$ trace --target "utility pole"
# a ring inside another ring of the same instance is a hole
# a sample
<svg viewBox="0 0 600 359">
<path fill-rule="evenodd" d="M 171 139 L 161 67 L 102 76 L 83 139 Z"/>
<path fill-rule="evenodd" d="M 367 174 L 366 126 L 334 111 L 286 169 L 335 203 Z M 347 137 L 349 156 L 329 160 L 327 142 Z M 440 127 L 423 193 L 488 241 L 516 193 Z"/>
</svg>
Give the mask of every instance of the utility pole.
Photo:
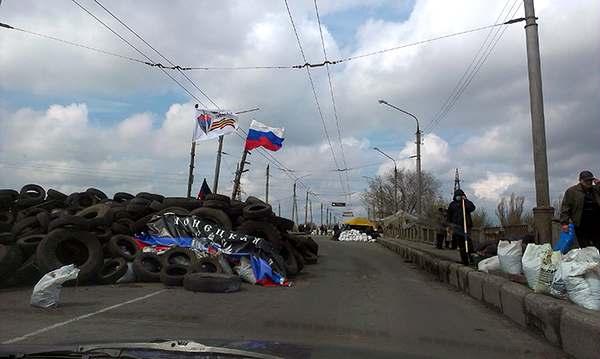
<svg viewBox="0 0 600 359">
<path fill-rule="evenodd" d="M 187 195 L 188 199 L 191 195 L 191 192 L 194 179 L 193 170 L 194 172 L 195 151 L 196 147 L 196 143 L 193 139 L 192 141 L 190 155 L 189 174 L 188 178 Z"/>
<path fill-rule="evenodd" d="M 536 241 L 539 243 L 551 243 L 552 233 L 551 223 L 554 210 L 550 205 L 545 125 L 541 71 L 541 65 L 539 47 L 538 26 L 536 22 L 534 4 L 534 0 L 524 0 L 524 4 L 526 23 L 525 27 L 526 39 L 529 86 L 531 119 L 532 123 L 532 136 L 535 178 L 536 196 L 536 208 L 533 209 L 536 234 Z"/>
<path fill-rule="evenodd" d="M 323 225 L 323 204 L 321 201 L 320 208 L 320 225 Z"/>
<path fill-rule="evenodd" d="M 249 171 L 244 169 L 245 165 L 246 164 L 250 164 L 250 163 L 246 161 L 247 156 L 250 152 L 246 150 L 244 150 L 237 170 L 236 173 L 233 186 L 232 194 L 231 198 L 234 199 L 238 198 L 240 194 L 240 185 L 241 177 L 242 173 Z"/>
<path fill-rule="evenodd" d="M 298 224 L 298 214 L 297 203 L 296 186 L 296 182 L 294 182 L 293 187 L 293 194 L 292 213 L 292 220 L 295 221 L 296 224 Z"/>
<path fill-rule="evenodd" d="M 421 159 L 421 133 L 418 121 L 417 122 L 416 141 L 417 155 L 416 153 L 417 187 L 417 212 L 420 217 L 422 214 L 422 182 Z"/>
<path fill-rule="evenodd" d="M 305 207 L 305 213 L 304 222 L 305 226 L 307 224 L 308 216 L 308 198 L 309 192 L 308 188 L 306 192 Z"/>
<path fill-rule="evenodd" d="M 330 220 L 330 214 L 329 207 L 327 207 L 326 212 L 326 223 L 329 228 Z"/>
<path fill-rule="evenodd" d="M 281 217 L 281 204 L 282 203 L 278 202 L 278 216 Z"/>
<path fill-rule="evenodd" d="M 213 193 L 217 194 L 220 170 L 220 166 L 222 153 L 223 141 L 224 136 L 222 134 L 218 139 L 218 145 L 217 156 L 216 160 L 215 171 L 213 187 Z"/>
<path fill-rule="evenodd" d="M 312 202 L 313 201 L 309 201 L 310 218 L 310 222 L 308 223 L 314 224 L 313 219 Z"/>
<path fill-rule="evenodd" d="M 266 168 L 266 190 L 265 201 L 268 205 L 269 201 L 269 167 L 269 163 Z"/>
</svg>

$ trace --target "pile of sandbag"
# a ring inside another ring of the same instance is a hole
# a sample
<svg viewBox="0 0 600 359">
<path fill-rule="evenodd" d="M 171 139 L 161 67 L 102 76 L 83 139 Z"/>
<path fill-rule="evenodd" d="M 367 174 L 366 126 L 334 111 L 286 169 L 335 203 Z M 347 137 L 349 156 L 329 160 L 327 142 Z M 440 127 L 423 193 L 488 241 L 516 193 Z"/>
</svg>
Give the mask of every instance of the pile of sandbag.
<svg viewBox="0 0 600 359">
<path fill-rule="evenodd" d="M 238 257 L 231 261 L 214 253 L 203 252 L 196 249 L 173 246 L 157 250 L 139 241 L 140 235 L 148 232 L 148 225 L 154 218 L 170 214 L 193 217 L 210 223 L 217 228 L 263 239 L 273 246 L 272 255 L 280 257 L 278 270 L 283 278 L 292 277 L 301 271 L 305 265 L 317 262 L 318 244 L 308 236 L 291 232 L 294 222 L 274 215 L 271 206 L 254 197 L 248 197 L 244 203 L 219 194 L 208 194 L 204 200 L 181 197 L 167 197 L 157 194 L 141 192 L 136 195 L 118 191 L 111 199 L 100 190 L 93 188 L 67 195 L 52 189 L 45 190 L 37 185 L 29 184 L 19 190 L 0 190 L 0 286 L 32 285 L 38 282 L 45 274 L 71 264 L 75 265 L 78 270 L 76 281 L 78 285 L 91 283 L 106 284 L 135 281 L 161 281 L 167 285 L 186 285 L 181 273 L 190 274 L 187 287 L 193 290 L 202 289 L 209 283 L 217 282 L 226 289 L 248 269 L 248 259 L 241 263 Z"/>
<path fill-rule="evenodd" d="M 355 229 L 349 229 L 351 230 L 346 230 L 341 232 L 339 236 L 339 241 L 356 241 L 369 242 L 373 242 L 376 240 L 371 237 L 371 236 L 361 232 L 359 230 Z"/>
</svg>

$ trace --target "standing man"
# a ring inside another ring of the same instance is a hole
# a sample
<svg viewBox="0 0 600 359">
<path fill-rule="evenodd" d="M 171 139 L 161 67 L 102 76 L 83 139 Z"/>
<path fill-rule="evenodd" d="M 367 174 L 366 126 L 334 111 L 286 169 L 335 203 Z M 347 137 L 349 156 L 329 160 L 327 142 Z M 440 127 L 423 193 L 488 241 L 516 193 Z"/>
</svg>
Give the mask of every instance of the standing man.
<svg viewBox="0 0 600 359">
<path fill-rule="evenodd" d="M 469 200 L 461 189 L 457 189 L 454 193 L 453 201 L 449 204 L 447 212 L 447 220 L 448 226 L 452 231 L 452 248 L 456 248 L 457 244 L 459 249 L 462 263 L 465 265 L 469 265 L 469 253 L 473 253 L 473 245 L 470 236 L 467 239 L 468 251 L 465 247 L 465 239 L 463 209 L 463 200 L 464 202 L 464 211 L 466 215 L 466 225 L 468 233 L 470 234 L 472 226 L 472 221 L 471 214 L 476 208 L 474 204 Z"/>
<path fill-rule="evenodd" d="M 567 233 L 569 223 L 572 222 L 575 227 L 575 233 L 580 247 L 594 246 L 600 249 L 600 180 L 596 179 L 592 173 L 586 170 L 581 172 L 579 176 L 579 184 L 573 186 L 567 189 L 564 195 L 561 208 L 561 214 L 560 219 L 563 231 Z"/>
</svg>

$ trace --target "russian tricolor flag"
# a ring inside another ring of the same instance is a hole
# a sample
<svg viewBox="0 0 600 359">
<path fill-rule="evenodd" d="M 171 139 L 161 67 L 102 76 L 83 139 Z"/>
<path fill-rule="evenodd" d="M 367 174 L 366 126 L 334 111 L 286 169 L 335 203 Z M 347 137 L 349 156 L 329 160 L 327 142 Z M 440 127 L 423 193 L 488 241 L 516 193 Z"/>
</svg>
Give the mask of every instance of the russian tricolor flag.
<svg viewBox="0 0 600 359">
<path fill-rule="evenodd" d="M 258 121 L 252 120 L 248 133 L 245 145 L 245 150 L 249 151 L 258 147 L 262 147 L 275 152 L 281 148 L 284 140 L 283 136 L 284 132 L 284 128 L 272 128 Z"/>
</svg>

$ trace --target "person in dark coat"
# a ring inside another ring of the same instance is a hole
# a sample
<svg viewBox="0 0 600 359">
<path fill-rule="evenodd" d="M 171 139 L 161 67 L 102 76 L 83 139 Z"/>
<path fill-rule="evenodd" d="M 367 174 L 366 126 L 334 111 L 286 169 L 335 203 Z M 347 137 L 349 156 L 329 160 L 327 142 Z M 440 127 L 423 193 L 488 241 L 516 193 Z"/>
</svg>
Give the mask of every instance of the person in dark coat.
<svg viewBox="0 0 600 359">
<path fill-rule="evenodd" d="M 476 208 L 474 204 L 469 200 L 461 189 L 457 189 L 454 193 L 453 201 L 448 206 L 446 219 L 449 227 L 452 231 L 452 249 L 458 247 L 460 251 L 461 260 L 464 265 L 469 265 L 469 253 L 473 253 L 473 243 L 469 235 L 467 238 L 468 251 L 465 247 L 465 239 L 463 215 L 463 211 L 462 204 L 464 199 L 466 219 L 466 224 L 468 235 L 473 225 L 472 222 L 471 214 Z"/>
<path fill-rule="evenodd" d="M 339 240 L 339 237 L 341 233 L 340 227 L 336 224 L 333 226 L 333 230 L 334 234 L 332 238 L 332 240 L 336 240 L 335 241 Z"/>
<path fill-rule="evenodd" d="M 590 171 L 582 171 L 579 176 L 579 183 L 566 190 L 562 202 L 560 219 L 563 231 L 568 232 L 568 226 L 571 221 L 574 224 L 576 237 L 580 247 L 594 246 L 600 249 L 600 180 L 596 179 Z"/>
</svg>

